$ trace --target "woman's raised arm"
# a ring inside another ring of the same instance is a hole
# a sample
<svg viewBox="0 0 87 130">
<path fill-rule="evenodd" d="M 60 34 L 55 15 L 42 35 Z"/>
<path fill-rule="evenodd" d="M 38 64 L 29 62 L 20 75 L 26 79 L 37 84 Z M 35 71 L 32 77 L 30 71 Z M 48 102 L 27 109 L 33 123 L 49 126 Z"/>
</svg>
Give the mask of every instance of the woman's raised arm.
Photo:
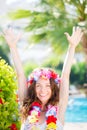
<svg viewBox="0 0 87 130">
<path fill-rule="evenodd" d="M 17 43 L 19 40 L 21 36 L 20 34 L 16 36 L 11 28 L 10 28 L 6 30 L 5 30 L 3 35 L 10 49 L 14 63 L 17 75 L 18 79 L 18 94 L 20 102 L 22 102 L 27 93 L 26 81 L 26 77 L 25 77 L 22 65 L 19 54 L 18 55 L 17 46 L 16 47 Z"/>
<path fill-rule="evenodd" d="M 73 27 L 73 32 L 71 36 L 67 33 L 65 33 L 66 36 L 69 43 L 68 51 L 67 52 L 64 63 L 61 77 L 60 93 L 59 98 L 59 107 L 60 105 L 59 109 L 60 108 L 59 112 L 61 116 L 60 117 L 61 122 L 64 123 L 64 116 L 66 109 L 68 101 L 69 91 L 69 80 L 71 68 L 74 55 L 75 51 L 75 49 L 79 43 L 83 34 L 80 28 L 78 26 L 77 28 Z"/>
</svg>

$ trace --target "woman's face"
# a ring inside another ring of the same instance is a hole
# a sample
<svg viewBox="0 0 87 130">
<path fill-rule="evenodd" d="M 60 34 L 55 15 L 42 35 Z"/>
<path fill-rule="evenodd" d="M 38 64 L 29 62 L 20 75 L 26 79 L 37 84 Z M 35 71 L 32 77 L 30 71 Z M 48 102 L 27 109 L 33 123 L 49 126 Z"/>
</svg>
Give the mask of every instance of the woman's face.
<svg viewBox="0 0 87 130">
<path fill-rule="evenodd" d="M 49 79 L 45 79 L 41 78 L 37 81 L 36 86 L 36 92 L 37 96 L 42 103 L 42 104 L 46 104 L 50 98 L 51 96 L 52 90 L 51 92 L 51 87 Z"/>
</svg>

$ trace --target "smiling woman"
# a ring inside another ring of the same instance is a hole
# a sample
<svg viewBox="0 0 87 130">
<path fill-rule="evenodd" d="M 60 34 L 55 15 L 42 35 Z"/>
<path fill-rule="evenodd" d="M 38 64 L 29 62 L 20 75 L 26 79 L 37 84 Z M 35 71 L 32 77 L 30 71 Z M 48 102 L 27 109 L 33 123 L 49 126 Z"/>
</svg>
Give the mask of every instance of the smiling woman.
<svg viewBox="0 0 87 130">
<path fill-rule="evenodd" d="M 34 70 L 30 76 L 29 77 L 28 82 L 26 82 L 26 77 L 25 77 L 22 65 L 20 59 L 17 49 L 16 45 L 20 38 L 20 35 L 15 36 L 15 35 L 12 29 L 10 27 L 8 30 L 4 31 L 4 34 L 3 35 L 6 40 L 8 45 L 9 45 L 13 58 L 16 69 L 18 80 L 18 86 L 19 84 L 18 92 L 20 103 L 22 107 L 21 110 L 22 118 L 22 123 L 21 130 L 63 130 L 64 121 L 65 113 L 68 101 L 69 85 L 69 79 L 72 63 L 75 51 L 75 49 L 79 43 L 83 34 L 80 28 L 79 27 L 75 28 L 74 26 L 73 31 L 73 32 L 71 36 L 67 33 L 64 34 L 66 35 L 68 42 L 69 40 L 69 46 L 66 57 L 64 63 L 61 78 L 61 83 L 59 75 L 52 70 L 51 69 L 43 68 L 38 69 Z"/>
<path fill-rule="evenodd" d="M 47 124 L 47 128 L 45 128 L 45 125 L 44 128 L 45 129 L 49 129 L 54 126 L 54 128 L 58 127 L 56 126 L 57 114 L 57 109 L 56 105 L 58 105 L 59 99 L 59 89 L 58 84 L 59 86 L 60 80 L 59 75 L 54 72 L 53 70 L 45 68 L 39 68 L 41 69 L 37 68 L 39 69 L 35 69 L 29 77 L 28 80 L 28 90 L 27 97 L 24 102 L 23 106 L 24 106 L 22 110 L 23 115 L 22 118 L 25 119 L 28 117 L 28 122 L 35 123 L 38 128 L 39 126 L 37 125 L 42 124 L 45 122 L 45 118 L 47 117 L 46 124 Z M 25 128 L 26 128 L 27 124 L 29 128 L 31 128 L 31 126 L 32 125 L 28 124 L 25 123 Z M 49 121 L 49 116 L 52 116 L 51 119 L 50 123 Z M 29 112 L 29 117 L 27 113 Z M 30 106 L 30 108 L 28 107 L 26 106 Z M 53 117 L 53 121 L 52 119 Z"/>
</svg>

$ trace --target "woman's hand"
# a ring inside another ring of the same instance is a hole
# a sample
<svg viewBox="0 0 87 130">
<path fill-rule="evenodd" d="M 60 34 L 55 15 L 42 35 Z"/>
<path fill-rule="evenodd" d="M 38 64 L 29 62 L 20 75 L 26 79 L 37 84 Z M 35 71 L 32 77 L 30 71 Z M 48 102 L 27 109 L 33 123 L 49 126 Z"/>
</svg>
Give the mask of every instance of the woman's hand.
<svg viewBox="0 0 87 130">
<path fill-rule="evenodd" d="M 3 36 L 5 39 L 7 43 L 10 48 L 15 48 L 17 43 L 20 39 L 21 38 L 21 34 L 15 35 L 13 30 L 14 29 L 10 28 L 4 31 L 3 32 Z"/>
<path fill-rule="evenodd" d="M 71 36 L 66 32 L 64 34 L 66 35 L 67 39 L 69 42 L 71 46 L 76 47 L 79 43 L 82 37 L 83 33 L 79 27 L 73 27 L 73 32 Z"/>
</svg>

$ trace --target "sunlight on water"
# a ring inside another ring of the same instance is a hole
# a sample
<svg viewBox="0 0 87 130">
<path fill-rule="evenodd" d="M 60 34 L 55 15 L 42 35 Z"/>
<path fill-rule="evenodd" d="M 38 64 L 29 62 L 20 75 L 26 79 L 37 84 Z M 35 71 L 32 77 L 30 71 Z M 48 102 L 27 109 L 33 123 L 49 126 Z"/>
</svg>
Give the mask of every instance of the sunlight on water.
<svg viewBox="0 0 87 130">
<path fill-rule="evenodd" d="M 65 120 L 67 122 L 87 122 L 87 98 L 73 98 L 69 99 L 71 100 L 69 104 L 68 103 L 68 108 L 67 108 Z"/>
</svg>

